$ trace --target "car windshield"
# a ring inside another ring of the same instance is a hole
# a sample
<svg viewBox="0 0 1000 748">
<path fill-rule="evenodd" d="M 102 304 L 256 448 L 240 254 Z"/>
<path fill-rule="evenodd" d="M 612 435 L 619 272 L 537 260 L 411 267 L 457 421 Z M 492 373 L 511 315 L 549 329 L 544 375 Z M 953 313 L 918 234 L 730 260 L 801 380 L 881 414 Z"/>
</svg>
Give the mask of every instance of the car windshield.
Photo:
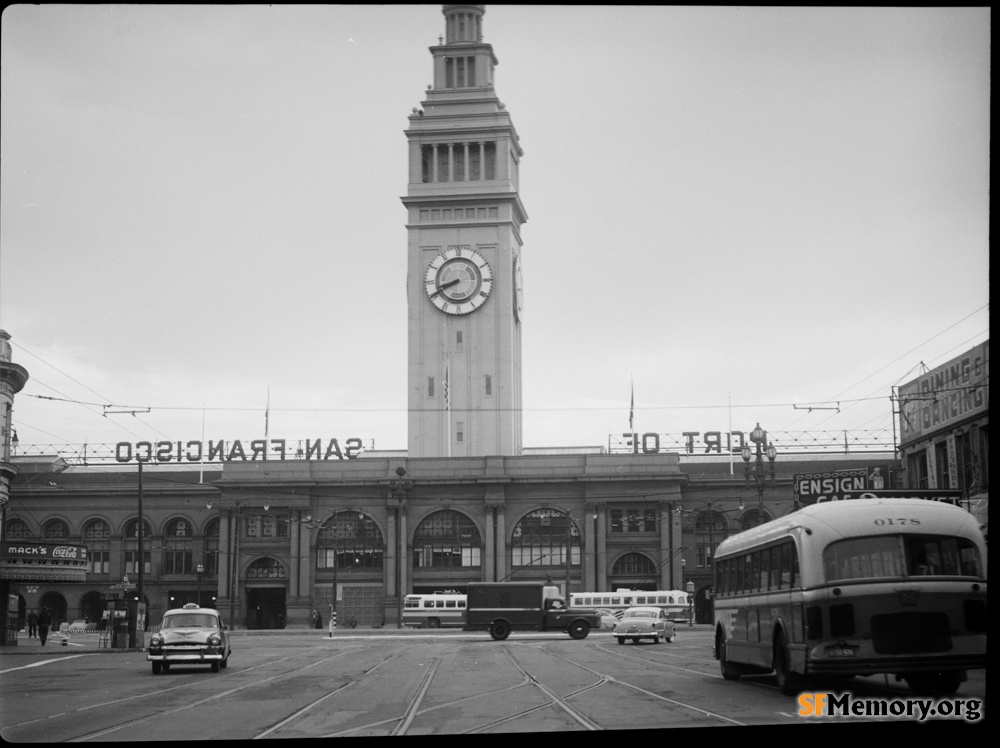
<svg viewBox="0 0 1000 748">
<path fill-rule="evenodd" d="M 633 609 L 625 612 L 624 616 L 630 618 L 653 618 L 657 617 L 657 611 L 644 609 Z"/>
<path fill-rule="evenodd" d="M 161 627 L 161 629 L 189 627 L 218 628 L 217 618 L 209 614 L 191 613 L 183 613 L 164 617 Z"/>
</svg>

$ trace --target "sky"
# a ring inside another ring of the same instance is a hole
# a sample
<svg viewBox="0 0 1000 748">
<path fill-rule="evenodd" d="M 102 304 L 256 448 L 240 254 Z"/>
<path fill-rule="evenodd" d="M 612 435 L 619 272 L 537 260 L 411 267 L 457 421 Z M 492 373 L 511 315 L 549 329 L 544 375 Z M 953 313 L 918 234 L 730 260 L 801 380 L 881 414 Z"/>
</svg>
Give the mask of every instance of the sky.
<svg viewBox="0 0 1000 748">
<path fill-rule="evenodd" d="M 494 85 L 521 138 L 520 194 L 529 219 L 522 228 L 525 306 L 523 325 L 524 446 L 616 448 L 629 429 L 666 435 L 763 428 L 792 444 L 840 438 L 893 446 L 893 388 L 989 339 L 989 147 L 991 10 L 987 8 L 797 8 L 487 5 L 483 33 L 498 59 Z M 31 378 L 16 398 L 13 419 L 22 451 L 150 440 L 361 439 L 368 450 L 407 448 L 406 166 L 408 114 L 421 104 L 432 77 L 431 47 L 445 31 L 440 5 L 275 6 L 53 5 L 12 5 L 3 11 L 0 79 L 0 325 Z"/>
</svg>

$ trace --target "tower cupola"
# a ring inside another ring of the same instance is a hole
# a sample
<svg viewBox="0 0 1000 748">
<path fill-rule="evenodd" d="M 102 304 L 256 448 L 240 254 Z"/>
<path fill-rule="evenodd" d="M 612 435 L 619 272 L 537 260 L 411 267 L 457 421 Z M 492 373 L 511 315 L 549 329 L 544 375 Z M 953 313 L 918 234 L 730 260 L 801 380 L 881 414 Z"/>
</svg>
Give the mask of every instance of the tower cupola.
<svg viewBox="0 0 1000 748">
<path fill-rule="evenodd" d="M 446 44 L 469 43 L 477 43 L 482 41 L 482 18 L 485 11 L 485 5 L 473 5 L 445 4 L 442 9 L 446 19 Z"/>
</svg>

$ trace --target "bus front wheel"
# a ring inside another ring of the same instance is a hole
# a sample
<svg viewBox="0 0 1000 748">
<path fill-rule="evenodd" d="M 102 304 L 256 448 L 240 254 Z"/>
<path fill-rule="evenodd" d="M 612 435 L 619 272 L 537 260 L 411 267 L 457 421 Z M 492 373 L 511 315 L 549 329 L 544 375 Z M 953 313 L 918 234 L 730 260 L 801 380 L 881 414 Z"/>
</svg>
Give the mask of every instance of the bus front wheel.
<svg viewBox="0 0 1000 748">
<path fill-rule="evenodd" d="M 724 637 L 720 636 L 717 646 L 718 657 L 720 664 L 721 674 L 725 680 L 734 681 L 738 680 L 742 674 L 738 668 L 727 659 L 727 647 Z"/>
</svg>

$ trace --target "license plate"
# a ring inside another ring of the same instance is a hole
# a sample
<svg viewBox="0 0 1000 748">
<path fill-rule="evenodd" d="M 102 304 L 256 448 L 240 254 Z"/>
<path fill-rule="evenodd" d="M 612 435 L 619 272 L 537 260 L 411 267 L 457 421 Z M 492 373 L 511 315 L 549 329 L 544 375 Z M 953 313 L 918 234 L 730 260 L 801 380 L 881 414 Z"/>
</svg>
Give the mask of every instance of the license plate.
<svg viewBox="0 0 1000 748">
<path fill-rule="evenodd" d="M 833 647 L 826 650 L 827 656 L 831 658 L 852 658 L 857 656 L 857 651 L 855 648 L 847 646 L 843 646 L 839 647 Z"/>
</svg>

